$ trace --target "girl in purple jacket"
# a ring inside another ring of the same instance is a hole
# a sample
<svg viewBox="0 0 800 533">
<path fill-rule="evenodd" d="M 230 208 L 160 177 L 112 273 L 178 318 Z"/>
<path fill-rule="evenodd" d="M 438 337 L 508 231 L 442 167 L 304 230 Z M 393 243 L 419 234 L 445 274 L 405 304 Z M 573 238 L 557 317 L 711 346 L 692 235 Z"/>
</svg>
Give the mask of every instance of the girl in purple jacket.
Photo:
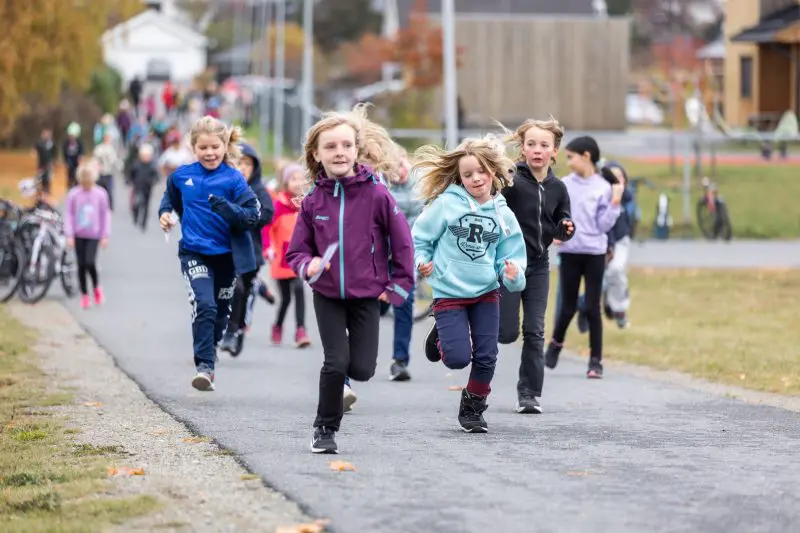
<svg viewBox="0 0 800 533">
<path fill-rule="evenodd" d="M 551 341 L 545 354 L 545 365 L 551 369 L 556 367 L 568 327 L 576 312 L 581 279 L 585 282 L 585 314 L 589 324 L 590 354 L 587 377 L 591 379 L 603 378 L 602 353 L 602 321 L 600 305 L 608 244 L 607 232 L 615 225 L 621 211 L 620 205 L 623 192 L 621 184 L 612 185 L 597 173 L 597 165 L 600 159 L 600 150 L 596 141 L 591 137 L 576 137 L 566 147 L 567 163 L 572 173 L 563 179 L 569 194 L 575 230 L 573 238 L 561 244 L 559 252 L 560 258 L 559 273 L 562 302 Z"/>
<path fill-rule="evenodd" d="M 311 447 L 312 453 L 338 453 L 335 434 L 339 429 L 343 413 L 343 390 L 346 376 L 357 381 L 368 381 L 375 373 L 379 343 L 380 301 L 402 306 L 413 286 L 413 246 L 408 224 L 389 191 L 375 175 L 379 172 L 389 174 L 399 168 L 399 151 L 386 130 L 366 118 L 366 106 L 360 105 L 349 113 L 327 113 L 309 130 L 304 150 L 306 176 L 314 187 L 303 200 L 286 256 L 287 261 L 300 278 L 308 281 L 313 290 L 313 301 L 325 358 L 320 375 L 318 407 Z"/>
</svg>

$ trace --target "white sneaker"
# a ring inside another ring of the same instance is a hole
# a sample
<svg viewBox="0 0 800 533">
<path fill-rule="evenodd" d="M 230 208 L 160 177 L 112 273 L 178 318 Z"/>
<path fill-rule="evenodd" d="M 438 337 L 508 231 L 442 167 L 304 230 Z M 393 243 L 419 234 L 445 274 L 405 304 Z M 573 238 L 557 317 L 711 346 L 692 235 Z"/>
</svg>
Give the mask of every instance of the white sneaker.
<svg viewBox="0 0 800 533">
<path fill-rule="evenodd" d="M 345 384 L 343 394 L 343 408 L 344 412 L 351 412 L 353 404 L 357 401 L 357 396 L 350 386 L 346 385 Z"/>
</svg>

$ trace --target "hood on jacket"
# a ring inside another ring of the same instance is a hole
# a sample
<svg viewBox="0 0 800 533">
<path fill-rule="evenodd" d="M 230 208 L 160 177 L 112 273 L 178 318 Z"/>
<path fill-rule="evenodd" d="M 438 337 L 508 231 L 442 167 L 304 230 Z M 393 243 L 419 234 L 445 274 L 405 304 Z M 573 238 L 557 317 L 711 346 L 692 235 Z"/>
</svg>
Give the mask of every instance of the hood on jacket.
<svg viewBox="0 0 800 533">
<path fill-rule="evenodd" d="M 262 176 L 262 167 L 261 160 L 254 148 L 250 144 L 242 143 L 241 148 L 243 156 L 246 156 L 250 158 L 254 161 L 254 169 L 252 174 L 248 180 L 248 185 L 256 181 L 260 181 Z"/>
<path fill-rule="evenodd" d="M 494 211 L 494 215 L 497 219 L 503 232 L 506 236 L 510 235 L 510 230 L 499 210 L 503 208 L 507 207 L 507 203 L 502 194 L 498 193 L 489 201 L 483 204 L 479 204 L 466 190 L 463 186 L 459 185 L 451 184 L 444 190 L 443 195 L 452 195 L 456 197 L 462 202 L 466 204 L 472 212 L 485 211 L 491 210 Z M 450 198 L 445 197 L 447 201 L 451 201 Z"/>
</svg>

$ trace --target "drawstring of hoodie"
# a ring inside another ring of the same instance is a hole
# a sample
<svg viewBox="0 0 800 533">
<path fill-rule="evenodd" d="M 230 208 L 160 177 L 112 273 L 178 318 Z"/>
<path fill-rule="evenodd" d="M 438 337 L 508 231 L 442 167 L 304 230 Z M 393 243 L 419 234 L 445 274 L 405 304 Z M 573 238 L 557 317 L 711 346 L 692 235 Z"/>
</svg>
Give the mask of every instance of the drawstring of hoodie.
<svg viewBox="0 0 800 533">
<path fill-rule="evenodd" d="M 499 211 L 499 206 L 496 197 L 492 199 L 495 213 L 498 220 L 501 228 L 505 236 L 510 236 L 511 232 L 510 229 L 505 222 Z M 477 212 L 478 207 L 472 196 L 468 193 L 466 197 L 470 206 L 472 213 Z"/>
</svg>

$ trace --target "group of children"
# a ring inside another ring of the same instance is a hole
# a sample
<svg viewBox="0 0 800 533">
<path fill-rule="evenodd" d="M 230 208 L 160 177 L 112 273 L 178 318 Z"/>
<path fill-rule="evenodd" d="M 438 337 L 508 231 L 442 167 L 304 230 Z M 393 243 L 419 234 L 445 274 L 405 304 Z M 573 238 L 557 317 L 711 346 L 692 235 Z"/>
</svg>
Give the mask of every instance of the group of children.
<svg viewBox="0 0 800 533">
<path fill-rule="evenodd" d="M 434 294 L 434 324 L 424 341 L 426 358 L 456 370 L 472 365 L 460 402 L 457 420 L 464 431 L 482 433 L 489 429 L 484 417 L 500 343 L 511 343 L 519 336 L 519 311 L 521 302 L 523 342 L 516 411 L 540 414 L 544 366 L 556 367 L 567 329 L 578 308 L 580 281 L 587 286 L 580 315 L 588 324 L 591 349 L 587 378 L 603 376 L 601 303 L 606 265 L 610 255 L 607 234 L 618 223 L 624 194 L 624 171 L 601 171 L 599 147 L 591 137 L 576 137 L 565 148 L 570 175 L 559 181 L 552 170 L 564 133 L 557 121 L 528 121 L 504 139 L 494 136 L 466 140 L 450 150 L 425 145 L 414 154 L 412 166 L 386 130 L 368 119 L 365 105 L 346 113 L 326 113 L 308 132 L 301 165 L 287 165 L 278 172 L 279 190 L 272 199 L 263 192 L 257 155 L 247 146 L 241 154 L 237 130 L 207 116 L 191 129 L 191 145 L 198 162 L 180 167 L 169 176 L 159 210 L 160 227 L 167 232 L 180 220 L 182 228 L 179 256 L 191 303 L 196 373 L 192 383 L 198 390 L 214 390 L 215 348 L 243 329 L 241 308 L 231 304 L 235 294 L 252 296 L 262 247 L 280 288 L 281 301 L 271 339 L 280 344 L 289 300 L 295 298 L 298 346 L 305 337 L 303 283 L 310 284 L 323 352 L 317 411 L 311 445 L 313 453 L 337 453 L 335 435 L 341 425 L 349 380 L 368 381 L 376 371 L 381 310 L 387 305 L 401 311 L 412 302 L 416 274 L 427 277 Z M 549 288 L 548 248 L 554 241 L 560 245 L 560 307 L 553 337 L 544 351 L 544 320 Z M 408 334 L 398 324 L 396 315 L 393 379 L 408 379 Z M 402 209 L 390 189 L 412 182 L 426 206 L 410 225 L 404 210 L 416 216 L 416 208 Z M 518 162 L 508 158 L 506 144 L 519 146 Z M 614 316 L 620 320 L 625 310 L 617 309 Z"/>
</svg>

